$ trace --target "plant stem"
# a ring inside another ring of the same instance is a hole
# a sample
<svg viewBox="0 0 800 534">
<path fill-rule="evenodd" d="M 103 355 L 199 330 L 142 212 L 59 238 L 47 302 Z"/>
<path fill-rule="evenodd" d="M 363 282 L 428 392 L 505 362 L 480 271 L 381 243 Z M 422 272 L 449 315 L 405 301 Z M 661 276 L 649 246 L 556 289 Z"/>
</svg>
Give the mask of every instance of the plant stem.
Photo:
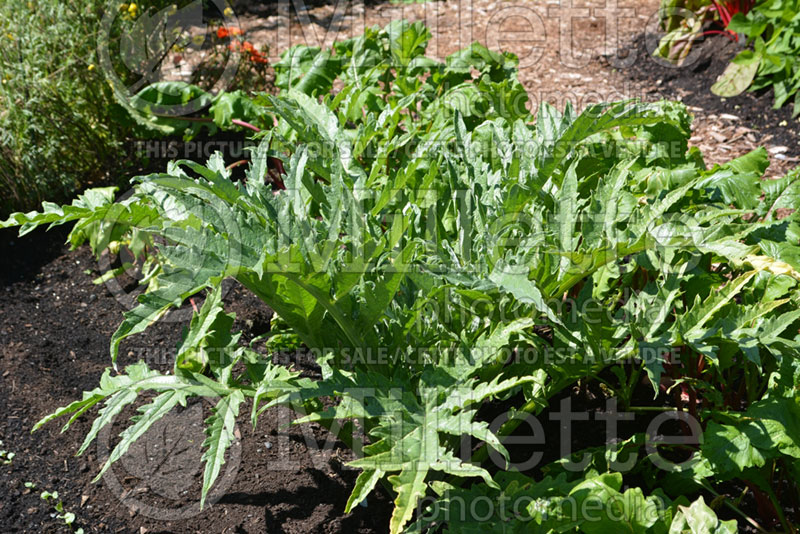
<svg viewBox="0 0 800 534">
<path fill-rule="evenodd" d="M 677 408 L 673 407 L 649 406 L 628 406 L 627 409 L 628 411 L 639 412 L 659 412 L 682 411 Z"/>
<path fill-rule="evenodd" d="M 792 525 L 788 523 L 781 507 L 774 492 L 771 487 L 767 486 L 764 489 L 768 497 L 783 528 L 787 534 L 796 534 L 797 531 L 795 529 Z"/>
<path fill-rule="evenodd" d="M 243 127 L 248 128 L 256 132 L 261 132 L 261 129 L 249 123 L 239 119 L 232 119 L 232 123 Z"/>
<path fill-rule="evenodd" d="M 757 522 L 732 503 L 727 499 L 723 499 L 722 502 L 729 508 L 744 519 L 752 526 L 761 532 L 767 533 L 768 531 Z M 720 497 L 720 494 L 713 489 L 705 480 L 696 480 L 697 483 L 707 491 L 716 497 Z"/>
</svg>

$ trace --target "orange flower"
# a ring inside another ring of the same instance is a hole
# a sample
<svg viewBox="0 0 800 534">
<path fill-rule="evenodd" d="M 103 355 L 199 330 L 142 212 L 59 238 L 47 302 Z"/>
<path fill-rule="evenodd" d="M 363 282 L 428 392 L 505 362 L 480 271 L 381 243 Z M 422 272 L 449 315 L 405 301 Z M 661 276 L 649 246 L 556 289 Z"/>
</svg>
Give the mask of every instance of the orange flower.
<svg viewBox="0 0 800 534">
<path fill-rule="evenodd" d="M 266 64 L 268 63 L 268 61 L 262 54 L 257 51 L 255 51 L 251 53 L 250 57 L 251 61 L 255 63 Z"/>
<path fill-rule="evenodd" d="M 235 27 L 230 28 L 224 27 L 220 27 L 217 31 L 217 37 L 221 39 L 226 38 L 230 36 L 238 36 L 243 35 L 243 31 L 239 28 Z"/>
<path fill-rule="evenodd" d="M 242 42 L 234 41 L 228 44 L 228 49 L 232 51 L 240 51 L 248 55 L 245 58 L 254 63 L 266 64 L 270 61 L 260 52 L 256 48 L 251 42 L 247 41 Z"/>
<path fill-rule="evenodd" d="M 255 63 L 265 64 L 269 62 L 255 47 L 252 43 L 248 41 L 244 41 L 241 45 L 241 50 L 249 54 L 249 60 Z"/>
</svg>

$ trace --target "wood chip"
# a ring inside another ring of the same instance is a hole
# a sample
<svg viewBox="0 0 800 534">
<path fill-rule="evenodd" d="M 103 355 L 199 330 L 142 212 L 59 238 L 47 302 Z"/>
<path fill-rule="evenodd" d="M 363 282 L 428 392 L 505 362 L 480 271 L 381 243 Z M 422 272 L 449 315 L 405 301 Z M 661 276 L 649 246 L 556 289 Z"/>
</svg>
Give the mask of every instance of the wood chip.
<svg viewBox="0 0 800 534">
<path fill-rule="evenodd" d="M 736 121 L 741 120 L 738 118 L 740 117 L 730 114 L 725 113 L 720 115 L 720 118 L 723 119 L 732 121 Z"/>
<path fill-rule="evenodd" d="M 774 146 L 768 149 L 769 153 L 774 155 L 777 154 L 783 153 L 788 151 L 788 147 L 784 146 Z"/>
<path fill-rule="evenodd" d="M 735 134 L 727 141 L 733 142 L 738 140 L 742 138 L 746 135 L 753 131 L 751 129 L 741 126 L 735 129 Z M 748 138 L 749 141 L 749 135 Z"/>
</svg>

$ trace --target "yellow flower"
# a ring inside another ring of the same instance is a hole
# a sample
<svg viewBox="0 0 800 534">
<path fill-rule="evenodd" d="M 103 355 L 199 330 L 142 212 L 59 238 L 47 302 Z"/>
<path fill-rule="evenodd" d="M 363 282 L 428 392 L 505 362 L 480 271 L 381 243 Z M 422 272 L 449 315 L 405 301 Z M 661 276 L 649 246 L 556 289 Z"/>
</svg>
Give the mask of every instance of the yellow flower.
<svg viewBox="0 0 800 534">
<path fill-rule="evenodd" d="M 11 40 L 14 40 L 15 38 L 13 34 L 11 33 L 7 33 L 7 38 Z"/>
<path fill-rule="evenodd" d="M 223 13 L 225 17 L 229 17 L 233 16 L 234 13 L 231 7 L 226 7 L 223 12 Z"/>
<path fill-rule="evenodd" d="M 95 69 L 95 65 L 93 64 L 89 64 L 91 65 L 88 65 L 87 69 L 90 71 L 94 71 Z"/>
<path fill-rule="evenodd" d="M 131 16 L 135 16 L 136 12 L 138 8 L 137 4 L 133 3 L 131 3 L 128 8 L 128 12 Z"/>
<path fill-rule="evenodd" d="M 119 5 L 119 9 L 123 11 L 127 11 L 129 6 L 128 5 L 127 3 L 123 3 Z"/>
</svg>

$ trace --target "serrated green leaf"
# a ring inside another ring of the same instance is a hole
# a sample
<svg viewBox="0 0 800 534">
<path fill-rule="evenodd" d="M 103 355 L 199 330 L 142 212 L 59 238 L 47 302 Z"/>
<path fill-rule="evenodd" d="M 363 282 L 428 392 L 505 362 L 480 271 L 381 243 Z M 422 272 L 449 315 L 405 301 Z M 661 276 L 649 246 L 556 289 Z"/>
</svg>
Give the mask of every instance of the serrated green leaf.
<svg viewBox="0 0 800 534">
<path fill-rule="evenodd" d="M 171 390 L 160 394 L 154 398 L 152 402 L 139 408 L 140 415 L 137 415 L 135 423 L 124 430 L 121 434 L 121 440 L 112 451 L 102 468 L 92 482 L 97 482 L 114 462 L 121 458 L 134 442 L 144 435 L 153 424 L 172 410 L 176 405 L 185 403 L 186 394 L 177 390 Z"/>
<path fill-rule="evenodd" d="M 205 451 L 203 455 L 204 468 L 203 483 L 201 494 L 201 507 L 204 505 L 207 495 L 217 478 L 225 461 L 225 453 L 235 439 L 234 432 L 240 405 L 244 400 L 244 396 L 241 390 L 232 390 L 229 395 L 220 398 L 211 415 L 206 421 L 206 431 L 207 437 L 203 444 Z"/>
</svg>

